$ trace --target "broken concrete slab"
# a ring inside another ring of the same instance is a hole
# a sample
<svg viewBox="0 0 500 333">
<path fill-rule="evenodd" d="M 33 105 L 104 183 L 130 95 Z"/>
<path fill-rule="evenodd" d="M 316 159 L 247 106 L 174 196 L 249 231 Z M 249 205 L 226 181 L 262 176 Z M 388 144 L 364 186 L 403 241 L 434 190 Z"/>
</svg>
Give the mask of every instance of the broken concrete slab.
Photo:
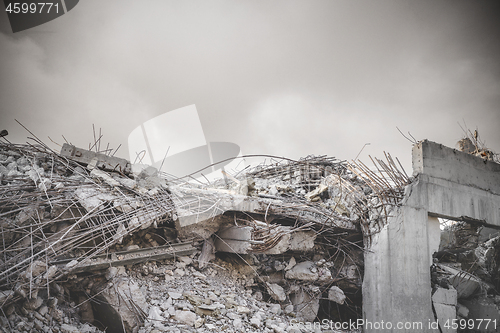
<svg viewBox="0 0 500 333">
<path fill-rule="evenodd" d="M 448 280 L 451 285 L 456 289 L 457 293 L 457 297 L 461 299 L 464 298 L 468 298 L 479 290 L 481 285 L 481 281 L 471 274 L 463 271 L 458 270 L 443 264 L 437 265 L 442 269 L 446 271 L 451 274 Z"/>
<path fill-rule="evenodd" d="M 101 169 L 108 171 L 115 171 L 120 172 L 126 174 L 130 174 L 131 170 L 131 166 L 130 162 L 124 159 L 95 152 L 76 147 L 70 144 L 64 143 L 60 153 L 61 155 L 84 165 L 88 165 L 93 159 L 97 160 L 96 166 Z"/>
<path fill-rule="evenodd" d="M 280 285 L 273 283 L 265 283 L 266 287 L 269 294 L 273 299 L 280 302 L 284 302 L 286 299 L 286 295 L 284 290 Z"/>
<path fill-rule="evenodd" d="M 437 319 L 441 332 L 445 333 L 456 333 L 458 328 L 453 328 L 451 324 L 452 324 L 454 319 L 456 322 L 456 310 L 455 306 L 443 304 L 435 303 L 433 304 Z"/>
<path fill-rule="evenodd" d="M 180 243 L 176 244 L 170 244 L 162 246 L 116 252 L 109 254 L 97 256 L 80 261 L 74 260 L 68 262 L 68 260 L 61 260 L 52 262 L 52 264 L 62 267 L 68 266 L 71 263 L 70 267 L 74 273 L 87 272 L 104 269 L 113 266 L 123 266 L 145 261 L 148 260 L 158 260 L 172 258 L 176 256 L 182 256 L 192 254 L 196 249 L 189 243 Z"/>
<path fill-rule="evenodd" d="M 436 303 L 455 306 L 457 303 L 457 292 L 452 286 L 452 289 L 448 289 L 440 288 L 437 289 L 432 296 L 432 299 L 433 303 Z"/>
<path fill-rule="evenodd" d="M 317 268 L 314 263 L 315 262 L 309 261 L 305 261 L 300 263 L 299 263 L 285 273 L 285 277 L 288 279 L 291 279 L 307 281 L 316 281 L 319 277 Z"/>
<path fill-rule="evenodd" d="M 306 252 L 311 251 L 314 247 L 314 242 L 318 233 L 311 231 L 302 231 L 304 230 L 295 231 L 290 227 L 273 224 L 261 226 L 259 223 L 255 227 L 245 226 L 237 226 L 221 227 L 222 230 L 218 231 L 215 241 L 215 246 L 217 251 L 244 254 L 253 253 L 280 254 L 289 251 L 301 251 Z M 254 241 L 254 233 L 269 227 L 275 227 L 269 231 L 267 237 L 270 239 L 280 237 L 278 242 L 264 251 L 260 250 L 260 246 L 265 242 L 261 241 Z"/>
</svg>

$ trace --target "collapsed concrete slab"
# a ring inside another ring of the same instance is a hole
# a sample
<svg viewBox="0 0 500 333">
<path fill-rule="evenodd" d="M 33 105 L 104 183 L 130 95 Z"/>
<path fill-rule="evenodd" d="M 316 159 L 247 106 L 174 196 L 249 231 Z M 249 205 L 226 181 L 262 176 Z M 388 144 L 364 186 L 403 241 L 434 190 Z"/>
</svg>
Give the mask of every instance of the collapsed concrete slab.
<svg viewBox="0 0 500 333">
<path fill-rule="evenodd" d="M 279 254 L 289 251 L 299 251 L 308 252 L 313 250 L 317 233 L 313 231 L 304 231 L 300 230 L 296 231 L 290 227 L 276 225 L 264 236 L 267 238 L 280 238 L 269 249 L 261 250 L 260 246 L 266 243 L 262 240 L 256 240 L 256 238 L 263 237 L 261 230 L 268 227 L 267 225 L 257 225 L 253 227 L 245 226 L 235 226 L 223 227 L 217 234 L 215 245 L 217 251 L 244 254 L 252 253 Z M 255 235 L 259 232 L 259 236 Z"/>
</svg>

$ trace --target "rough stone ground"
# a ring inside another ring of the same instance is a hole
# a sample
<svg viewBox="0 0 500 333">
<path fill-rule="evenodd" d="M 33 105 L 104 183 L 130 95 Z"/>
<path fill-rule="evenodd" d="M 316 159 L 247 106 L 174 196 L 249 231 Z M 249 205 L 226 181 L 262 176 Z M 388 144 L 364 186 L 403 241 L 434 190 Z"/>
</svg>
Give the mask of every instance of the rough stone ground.
<svg viewBox="0 0 500 333">
<path fill-rule="evenodd" d="M 152 262 L 142 265 L 136 265 L 126 270 L 126 274 L 139 285 L 150 307 L 149 314 L 144 326 L 138 330 L 141 333 L 178 332 L 327 332 L 348 332 L 332 330 L 314 330 L 294 325 L 295 317 L 291 303 L 279 304 L 263 300 L 263 294 L 255 285 L 255 273 L 251 267 L 237 263 L 233 264 L 218 258 L 209 264 L 208 268 L 200 271 L 196 261 L 191 258 L 184 257 L 179 260 L 167 260 L 162 263 L 158 262 Z M 248 262 L 253 265 L 251 257 L 247 257 Z M 193 254 L 194 259 L 198 254 Z"/>
</svg>

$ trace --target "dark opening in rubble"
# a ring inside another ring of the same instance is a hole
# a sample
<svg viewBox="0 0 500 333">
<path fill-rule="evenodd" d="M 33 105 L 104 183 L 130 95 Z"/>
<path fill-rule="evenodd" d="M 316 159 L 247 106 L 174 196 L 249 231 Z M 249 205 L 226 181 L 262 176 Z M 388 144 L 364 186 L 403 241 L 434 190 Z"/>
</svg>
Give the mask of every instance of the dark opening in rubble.
<svg viewBox="0 0 500 333">
<path fill-rule="evenodd" d="M 355 321 L 358 319 L 362 318 L 362 294 L 360 290 L 354 289 L 347 289 L 343 291 L 346 297 L 344 304 L 339 304 L 328 299 L 328 292 L 324 292 L 320 301 L 320 305 L 318 313 L 318 319 L 320 322 L 326 319 L 326 320 L 336 322 L 342 322 Z"/>
<path fill-rule="evenodd" d="M 108 304 L 104 298 L 98 296 L 92 303 L 92 307 L 94 314 L 95 319 L 94 324 L 96 327 L 108 333 L 126 333 L 123 329 L 123 325 L 120 314 L 109 304 Z"/>
</svg>

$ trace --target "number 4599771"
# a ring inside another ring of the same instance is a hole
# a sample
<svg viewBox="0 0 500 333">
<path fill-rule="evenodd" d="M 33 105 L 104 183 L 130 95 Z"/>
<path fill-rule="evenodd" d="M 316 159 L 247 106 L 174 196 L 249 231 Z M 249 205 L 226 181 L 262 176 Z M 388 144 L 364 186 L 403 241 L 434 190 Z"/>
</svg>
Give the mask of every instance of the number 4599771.
<svg viewBox="0 0 500 333">
<path fill-rule="evenodd" d="M 50 13 L 51 10 L 55 10 L 57 14 L 59 9 L 58 7 L 59 3 L 9 3 L 6 8 L 6 11 L 10 13 L 16 13 L 14 14 L 21 13 Z"/>
</svg>

